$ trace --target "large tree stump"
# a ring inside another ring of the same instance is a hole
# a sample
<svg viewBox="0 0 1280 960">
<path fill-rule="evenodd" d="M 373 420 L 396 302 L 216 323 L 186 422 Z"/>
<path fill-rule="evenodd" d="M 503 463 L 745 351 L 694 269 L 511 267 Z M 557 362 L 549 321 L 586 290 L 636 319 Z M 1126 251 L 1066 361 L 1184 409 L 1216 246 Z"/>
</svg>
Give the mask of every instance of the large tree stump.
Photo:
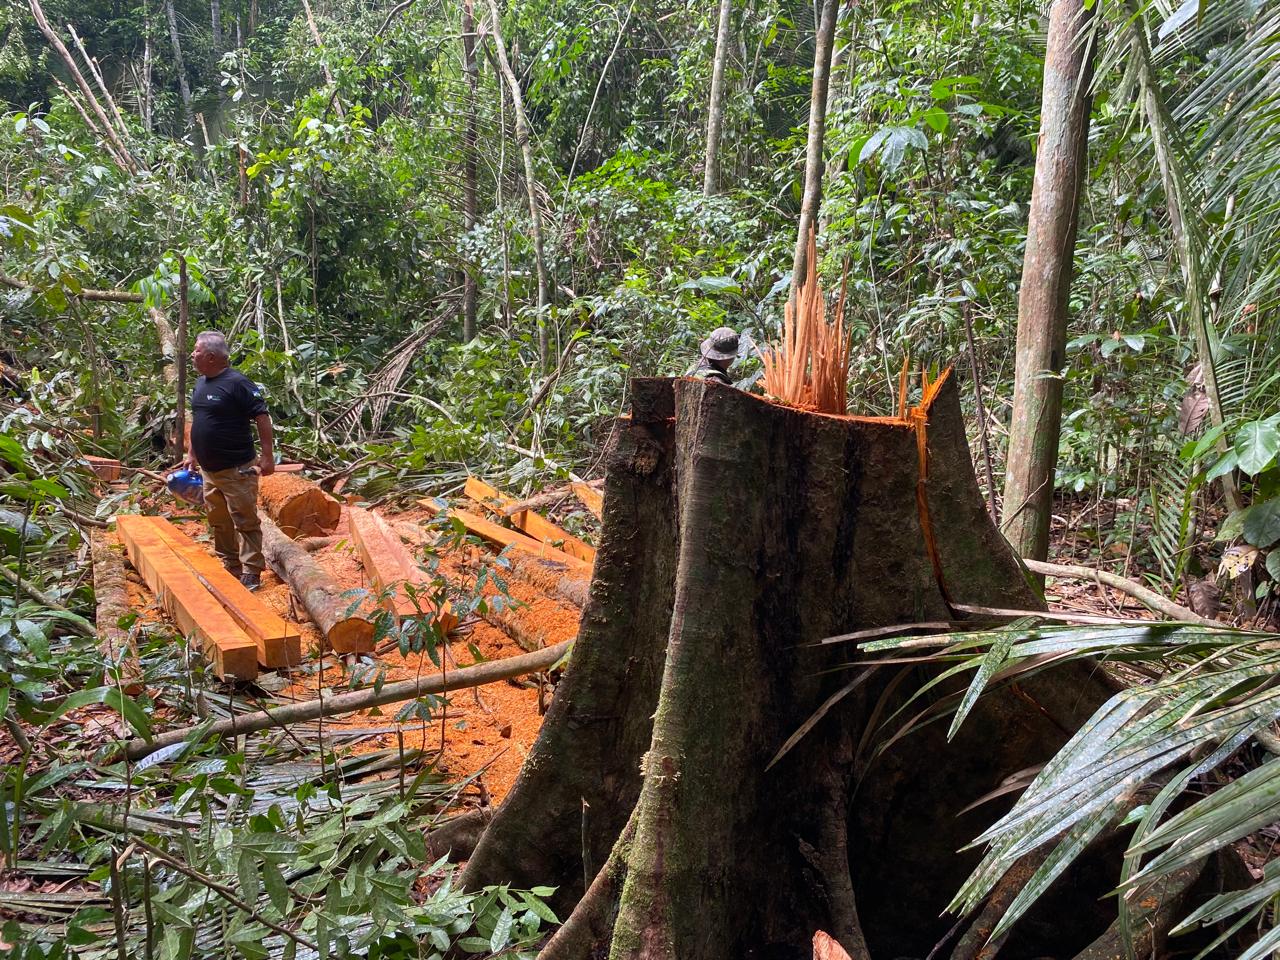
<svg viewBox="0 0 1280 960">
<path fill-rule="evenodd" d="M 946 375 L 907 418 L 850 418 L 804 413 L 701 379 L 633 383 L 633 411 L 610 458 L 601 541 L 578 642 L 538 739 L 514 787 L 468 861 L 462 883 L 557 884 L 557 908 L 576 912 L 547 957 L 678 958 L 682 960 L 809 957 L 815 930 L 828 931 L 855 957 L 925 957 L 956 921 L 940 915 L 978 856 L 960 852 L 1010 801 L 955 815 L 1015 772 L 1047 760 L 1115 688 L 1098 672 L 1072 665 L 982 698 L 953 744 L 938 724 L 876 753 L 879 724 L 934 672 L 916 665 L 859 675 L 849 645 L 818 640 L 873 627 L 964 619 L 960 605 L 1043 608 L 1015 556 L 992 526 L 974 480 L 954 382 Z M 1071 871 L 1056 886 L 1060 922 L 1047 924 L 1036 910 L 1016 926 L 1006 956 L 1071 956 L 1103 933 L 1114 915 L 1104 897 L 1117 875 Z M 828 712 L 772 766 L 783 744 L 824 705 Z"/>
</svg>

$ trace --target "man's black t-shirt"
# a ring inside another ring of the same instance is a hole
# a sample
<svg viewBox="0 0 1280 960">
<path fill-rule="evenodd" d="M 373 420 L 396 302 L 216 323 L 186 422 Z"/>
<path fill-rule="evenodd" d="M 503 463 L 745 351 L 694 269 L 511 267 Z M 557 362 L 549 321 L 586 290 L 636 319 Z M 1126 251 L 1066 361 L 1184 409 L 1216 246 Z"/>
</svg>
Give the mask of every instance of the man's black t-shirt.
<svg viewBox="0 0 1280 960">
<path fill-rule="evenodd" d="M 256 454 L 250 424 L 259 415 L 268 411 L 258 386 L 238 371 L 228 368 L 213 377 L 200 376 L 196 383 L 191 400 L 192 416 L 191 445 L 197 461 L 204 470 L 213 472 L 243 465 L 254 459 Z"/>
</svg>

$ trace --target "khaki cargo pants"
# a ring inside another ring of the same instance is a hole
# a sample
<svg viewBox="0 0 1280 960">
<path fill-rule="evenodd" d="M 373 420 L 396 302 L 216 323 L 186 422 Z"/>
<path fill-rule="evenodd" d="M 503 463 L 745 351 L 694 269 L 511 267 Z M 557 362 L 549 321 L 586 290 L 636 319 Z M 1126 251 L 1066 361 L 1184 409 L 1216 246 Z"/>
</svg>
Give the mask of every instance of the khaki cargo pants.
<svg viewBox="0 0 1280 960">
<path fill-rule="evenodd" d="M 207 518 L 213 535 L 215 551 L 225 567 L 238 576 L 241 572 L 261 574 L 265 567 L 262 546 L 263 539 L 257 507 L 259 476 L 255 470 L 242 474 L 255 464 L 253 460 L 247 465 L 213 472 L 202 470 Z"/>
</svg>

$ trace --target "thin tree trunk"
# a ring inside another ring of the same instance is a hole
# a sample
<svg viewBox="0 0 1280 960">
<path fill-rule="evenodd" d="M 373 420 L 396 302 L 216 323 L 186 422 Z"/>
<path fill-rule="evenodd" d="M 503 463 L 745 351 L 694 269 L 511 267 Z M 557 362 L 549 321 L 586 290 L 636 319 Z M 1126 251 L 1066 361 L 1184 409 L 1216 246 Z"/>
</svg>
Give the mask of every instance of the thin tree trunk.
<svg viewBox="0 0 1280 960">
<path fill-rule="evenodd" d="M 28 0 L 30 9 L 39 29 L 61 59 L 72 79 L 101 124 L 105 135 L 125 165 L 128 172 L 136 173 L 138 168 L 137 164 L 130 152 L 115 130 L 105 111 L 80 71 L 66 46 L 50 25 L 38 0 Z"/>
<path fill-rule="evenodd" d="M 463 211 L 464 232 L 471 232 L 477 221 L 477 153 L 478 131 L 477 110 L 478 70 L 475 58 L 475 24 L 473 0 L 463 0 L 462 38 L 463 64 L 467 87 L 466 115 L 463 150 L 464 154 Z M 463 268 L 463 339 L 467 343 L 476 337 L 477 303 L 477 285 L 472 270 Z"/>
<path fill-rule="evenodd" d="M 222 51 L 222 40 L 221 17 L 220 0 L 210 0 L 211 38 L 213 56 L 215 61 L 220 58 Z"/>
<path fill-rule="evenodd" d="M 309 0 L 302 0 L 305 14 L 309 30 L 316 48 L 322 55 L 320 66 L 326 83 L 329 87 L 335 87 L 334 76 L 323 58 L 324 44 L 315 19 Z M 335 100 L 334 105 L 339 117 L 343 116 L 343 110 L 340 103 Z"/>
<path fill-rule="evenodd" d="M 151 24 L 148 5 L 144 3 L 143 23 L 144 39 L 144 47 L 142 81 L 142 87 L 140 99 L 140 111 L 144 127 L 149 134 L 153 131 L 152 108 L 153 97 L 152 72 Z"/>
<path fill-rule="evenodd" d="M 720 136 L 723 122 L 724 76 L 731 36 L 730 32 L 732 0 L 721 0 L 720 4 L 716 48 L 714 57 L 708 114 L 706 153 L 704 176 L 704 194 L 710 196 L 720 192 L 721 181 L 718 157 Z"/>
<path fill-rule="evenodd" d="M 175 354 L 177 407 L 175 437 L 175 444 L 179 458 L 186 457 L 186 398 L 187 383 L 186 370 L 189 310 L 188 299 L 188 276 L 186 256 L 182 254 L 179 258 L 179 315 Z"/>
<path fill-rule="evenodd" d="M 192 97 L 186 74 L 177 22 L 174 0 L 165 0 L 165 8 L 169 28 L 171 44 L 177 73 L 184 114 L 184 130 L 191 131 L 193 124 Z"/>
<path fill-rule="evenodd" d="M 830 68 L 838 12 L 840 0 L 823 0 L 816 35 L 804 187 L 793 266 L 793 287 L 806 272 L 809 235 L 815 224 L 820 206 L 824 170 L 823 151 Z"/>
<path fill-rule="evenodd" d="M 538 302 L 537 306 L 539 355 L 542 371 L 548 372 L 550 364 L 550 349 L 546 314 L 549 303 L 549 284 L 545 261 L 545 249 L 539 207 L 537 199 L 530 131 L 518 79 L 510 65 L 500 26 L 500 15 L 496 0 L 488 0 L 491 13 L 492 32 L 500 69 L 507 83 L 511 96 L 515 121 L 517 143 L 521 150 L 524 166 L 538 287 Z"/>
<path fill-rule="evenodd" d="M 1051 8 L 1042 88 L 1042 114 L 1019 301 L 1013 410 L 1005 480 L 1002 530 L 1020 556 L 1037 560 L 1047 557 L 1050 518 L 1061 425 L 1062 381 L 1059 374 L 1065 362 L 1068 303 L 1077 228 L 1079 200 L 1087 170 L 1087 143 L 1095 44 L 1091 28 L 1099 4 L 1087 8 L 1083 0 L 1054 0 Z"/>
</svg>

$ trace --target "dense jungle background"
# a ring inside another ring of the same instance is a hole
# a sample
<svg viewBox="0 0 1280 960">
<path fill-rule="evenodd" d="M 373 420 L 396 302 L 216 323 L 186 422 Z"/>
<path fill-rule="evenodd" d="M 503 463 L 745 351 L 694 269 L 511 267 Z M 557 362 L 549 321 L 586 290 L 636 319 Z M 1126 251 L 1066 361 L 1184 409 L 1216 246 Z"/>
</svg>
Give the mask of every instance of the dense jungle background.
<svg viewBox="0 0 1280 960">
<path fill-rule="evenodd" d="M 804 192 L 815 57 L 824 6 L 778 0 L 532 0 L 502 8 L 493 0 L 33 0 L 0 6 L 0 709 L 6 724 L 0 935 L 21 957 L 330 955 L 533 952 L 555 920 L 547 889 L 458 891 L 422 843 L 421 811 L 456 788 L 430 774 L 357 782 L 369 770 L 321 737 L 314 776 L 283 805 L 270 800 L 272 767 L 242 744 L 204 745 L 176 763 L 127 770 L 108 755 L 116 733 L 149 734 L 163 704 L 199 717 L 236 713 L 238 693 L 208 681 L 156 623 L 133 625 L 151 692 L 132 696 L 94 641 L 90 534 L 173 465 L 177 340 L 211 328 L 228 334 L 236 367 L 266 387 L 280 453 L 373 505 L 456 494 L 471 473 L 519 495 L 603 475 L 602 457 L 632 378 L 689 374 L 711 329 L 729 325 L 745 334 L 733 379 L 753 383 L 788 302 Z M 1066 352 L 1026 377 L 1061 383 L 1062 403 L 1015 409 L 1016 346 L 1038 321 L 1018 306 L 1047 80 L 1048 8 L 1025 0 L 858 0 L 837 4 L 825 109 L 816 270 L 829 294 L 845 289 L 851 413 L 886 417 L 920 398 L 919 372 L 955 366 L 979 485 L 1022 556 L 1104 569 L 1225 627 L 1270 630 L 1277 618 L 1280 571 L 1280 6 L 1266 0 L 1080 3 L 1088 66 L 1063 87 L 1084 103 L 1087 159 L 1067 261 Z M 1142 683 L 1183 668 L 1201 680 L 1228 661 L 1236 673 L 1200 690 L 1199 706 L 1249 703 L 1249 731 L 1271 739 L 1273 651 L 1252 633 L 1219 642 L 1194 634 L 1178 649 L 1145 639 L 1126 649 Z M 1010 526 L 1006 479 L 1018 466 L 1008 438 L 1018 416 L 1061 437 L 1045 478 L 1019 510 L 1049 525 L 1048 545 Z M 1248 838 L 1258 892 L 1241 909 L 1272 946 L 1274 785 L 1217 835 L 1221 846 Z M 1092 616 L 1120 615 L 1128 597 L 1087 581 L 1050 581 L 1050 598 Z M 1275 763 L 1275 742 L 1205 761 L 1214 785 L 1236 784 Z M 89 454 L 141 468 L 105 496 L 82 459 Z M 103 796 L 135 794 L 141 817 L 93 810 Z M 87 708 L 123 721 L 116 732 L 66 720 Z M 1075 627 L 1063 642 L 1082 655 L 1099 649 Z M 1187 712 L 1163 714 L 1151 738 L 1174 731 Z M 565 521 L 589 541 L 590 518 Z"/>
</svg>

